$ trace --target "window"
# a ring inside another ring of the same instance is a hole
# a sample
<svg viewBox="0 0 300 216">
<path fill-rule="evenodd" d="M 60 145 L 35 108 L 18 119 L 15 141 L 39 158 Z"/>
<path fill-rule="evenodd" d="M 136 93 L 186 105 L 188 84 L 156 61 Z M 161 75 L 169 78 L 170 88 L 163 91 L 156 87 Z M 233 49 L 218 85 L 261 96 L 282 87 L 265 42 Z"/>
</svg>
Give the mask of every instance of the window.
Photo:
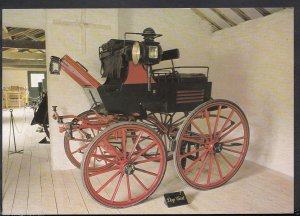
<svg viewBox="0 0 300 216">
<path fill-rule="evenodd" d="M 38 87 L 38 83 L 43 81 L 45 75 L 43 74 L 36 74 L 32 73 L 31 75 L 30 73 L 31 79 L 31 87 Z"/>
</svg>

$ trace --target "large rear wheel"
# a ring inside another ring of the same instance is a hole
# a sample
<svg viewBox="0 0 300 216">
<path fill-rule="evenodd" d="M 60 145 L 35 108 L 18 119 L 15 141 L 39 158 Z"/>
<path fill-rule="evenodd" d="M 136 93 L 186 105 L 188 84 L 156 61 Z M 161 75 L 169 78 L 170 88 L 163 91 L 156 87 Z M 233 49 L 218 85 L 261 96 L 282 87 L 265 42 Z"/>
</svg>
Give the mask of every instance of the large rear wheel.
<svg viewBox="0 0 300 216">
<path fill-rule="evenodd" d="M 174 161 L 176 169 L 181 179 L 189 185 L 197 189 L 210 189 L 218 187 L 224 184 L 234 176 L 241 166 L 246 155 L 249 144 L 249 126 L 245 115 L 241 109 L 234 103 L 226 100 L 211 100 L 195 108 L 186 119 L 177 135 L 177 144 L 174 153 Z"/>
</svg>

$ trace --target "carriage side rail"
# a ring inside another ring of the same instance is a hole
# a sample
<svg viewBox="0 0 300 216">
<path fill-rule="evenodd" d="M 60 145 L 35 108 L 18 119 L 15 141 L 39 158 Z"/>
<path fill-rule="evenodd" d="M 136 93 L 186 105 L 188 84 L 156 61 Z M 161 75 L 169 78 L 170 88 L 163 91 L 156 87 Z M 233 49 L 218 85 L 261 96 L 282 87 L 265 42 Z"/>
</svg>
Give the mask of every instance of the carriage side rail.
<svg viewBox="0 0 300 216">
<path fill-rule="evenodd" d="M 209 71 L 209 67 L 207 66 L 178 66 L 176 67 L 168 67 L 155 69 L 151 70 L 154 72 L 158 72 L 160 71 L 167 70 L 173 72 L 175 68 L 176 69 L 191 68 L 191 69 L 202 68 L 207 69 L 206 74 L 206 75 L 208 79 Z"/>
</svg>

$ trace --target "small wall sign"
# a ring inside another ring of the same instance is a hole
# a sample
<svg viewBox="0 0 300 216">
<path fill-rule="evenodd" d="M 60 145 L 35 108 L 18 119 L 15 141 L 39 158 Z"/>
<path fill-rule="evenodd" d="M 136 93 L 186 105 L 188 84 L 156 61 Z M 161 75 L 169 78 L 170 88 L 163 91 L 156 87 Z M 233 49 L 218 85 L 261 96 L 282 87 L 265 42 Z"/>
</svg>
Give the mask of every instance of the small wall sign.
<svg viewBox="0 0 300 216">
<path fill-rule="evenodd" d="M 179 192 L 168 193 L 164 194 L 165 202 L 165 203 L 169 208 L 172 207 L 183 205 L 187 205 L 188 203 L 187 199 L 183 191 L 179 191 Z"/>
</svg>

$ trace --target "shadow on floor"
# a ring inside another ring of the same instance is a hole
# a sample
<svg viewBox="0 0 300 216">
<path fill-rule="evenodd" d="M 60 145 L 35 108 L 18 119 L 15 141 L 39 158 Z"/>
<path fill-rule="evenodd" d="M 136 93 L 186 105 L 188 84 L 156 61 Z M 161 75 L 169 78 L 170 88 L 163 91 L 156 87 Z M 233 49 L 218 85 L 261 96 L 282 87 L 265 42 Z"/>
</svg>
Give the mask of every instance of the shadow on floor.
<svg viewBox="0 0 300 216">
<path fill-rule="evenodd" d="M 255 163 L 250 161 L 244 161 L 244 162 L 233 178 L 226 183 L 227 184 L 235 183 L 236 181 L 240 181 L 240 180 L 250 176 L 257 175 L 262 172 L 268 169 Z"/>
</svg>

